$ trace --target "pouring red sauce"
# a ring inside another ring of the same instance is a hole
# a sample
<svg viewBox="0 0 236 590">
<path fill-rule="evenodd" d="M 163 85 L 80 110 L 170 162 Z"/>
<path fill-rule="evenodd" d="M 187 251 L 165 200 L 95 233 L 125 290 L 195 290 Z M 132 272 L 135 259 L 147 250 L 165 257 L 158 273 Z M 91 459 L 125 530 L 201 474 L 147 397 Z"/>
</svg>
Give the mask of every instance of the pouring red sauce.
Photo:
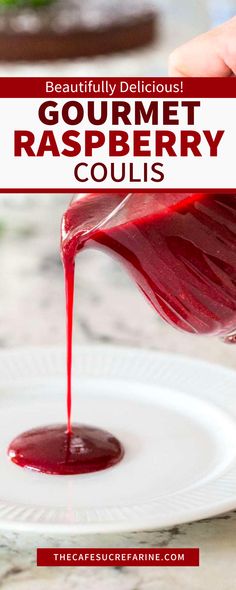
<svg viewBox="0 0 236 590">
<path fill-rule="evenodd" d="M 47 473 L 62 474 L 86 473 L 110 467 L 120 461 L 124 453 L 121 443 L 112 435 L 96 428 L 71 424 L 71 381 L 74 277 L 75 256 L 85 247 L 96 247 L 106 251 L 122 262 L 148 300 L 159 314 L 169 323 L 186 332 L 221 336 L 227 341 L 234 341 L 236 325 L 236 195 L 172 195 L 168 194 L 144 195 L 107 194 L 103 195 L 88 195 L 71 204 L 63 217 L 61 249 L 65 273 L 67 324 L 67 425 L 55 425 L 26 432 L 15 439 L 10 445 L 8 451 L 10 458 L 19 465 Z"/>
</svg>

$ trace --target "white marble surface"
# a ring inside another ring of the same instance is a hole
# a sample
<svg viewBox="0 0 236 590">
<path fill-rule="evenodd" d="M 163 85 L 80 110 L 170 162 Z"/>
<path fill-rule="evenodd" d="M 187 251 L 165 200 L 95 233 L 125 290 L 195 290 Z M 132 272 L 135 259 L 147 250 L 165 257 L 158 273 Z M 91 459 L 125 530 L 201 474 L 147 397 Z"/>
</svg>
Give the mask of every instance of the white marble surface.
<svg viewBox="0 0 236 590">
<path fill-rule="evenodd" d="M 162 590 L 182 589 L 201 590 L 213 588 L 217 590 L 233 590 L 236 577 L 236 565 L 234 557 L 236 548 L 236 516 L 234 512 L 211 520 L 179 526 L 168 530 L 128 534 L 102 535 L 69 538 L 51 537 L 17 534 L 0 534 L 0 587 L 6 590 L 42 590 L 46 589 L 85 590 Z M 70 197 L 63 195 L 42 196 L 14 196 L 0 197 L 0 257 L 1 279 L 0 302 L 0 347 L 33 345 L 64 344 L 64 305 L 63 276 L 59 254 L 59 233 L 60 217 Z M 106 342 L 138 346 L 187 354 L 236 368 L 236 349 L 212 339 L 190 336 L 179 333 L 163 323 L 146 303 L 119 266 L 104 255 L 90 251 L 83 254 L 77 265 L 75 343 Z M 182 546 L 199 546 L 201 550 L 201 565 L 200 569 L 186 568 L 51 568 L 35 568 L 35 548 L 39 546 L 111 546 L 115 547 Z"/>
</svg>

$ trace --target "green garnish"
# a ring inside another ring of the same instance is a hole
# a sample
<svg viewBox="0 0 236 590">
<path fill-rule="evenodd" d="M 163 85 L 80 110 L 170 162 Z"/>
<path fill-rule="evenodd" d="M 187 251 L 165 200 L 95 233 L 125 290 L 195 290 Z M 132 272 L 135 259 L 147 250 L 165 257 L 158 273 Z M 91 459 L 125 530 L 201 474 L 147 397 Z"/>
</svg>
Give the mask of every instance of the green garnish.
<svg viewBox="0 0 236 590">
<path fill-rule="evenodd" d="M 20 8 L 27 7 L 36 8 L 41 6 L 45 6 L 52 3 L 55 0 L 0 0 L 0 7 L 13 7 Z"/>
</svg>

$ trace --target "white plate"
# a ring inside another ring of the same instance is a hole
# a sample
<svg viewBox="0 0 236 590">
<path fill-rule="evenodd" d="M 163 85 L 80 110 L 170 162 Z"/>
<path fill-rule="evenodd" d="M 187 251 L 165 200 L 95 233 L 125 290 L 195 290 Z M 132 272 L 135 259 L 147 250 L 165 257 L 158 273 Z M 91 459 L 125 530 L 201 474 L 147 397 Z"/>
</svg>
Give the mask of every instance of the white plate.
<svg viewBox="0 0 236 590">
<path fill-rule="evenodd" d="M 73 414 L 74 420 L 96 425 L 109 430 L 123 442 L 126 453 L 121 463 L 105 471 L 88 475 L 70 476 L 53 476 L 27 471 L 11 463 L 6 456 L 6 447 L 14 436 L 27 429 L 48 423 L 65 421 L 65 352 L 59 349 L 32 349 L 20 351 L 1 351 L 0 359 L 0 526 L 6 529 L 43 531 L 47 533 L 79 533 L 125 531 L 160 528 L 215 515 L 236 507 L 236 373 L 221 367 L 177 356 L 139 350 L 98 346 L 74 350 L 74 387 Z"/>
</svg>

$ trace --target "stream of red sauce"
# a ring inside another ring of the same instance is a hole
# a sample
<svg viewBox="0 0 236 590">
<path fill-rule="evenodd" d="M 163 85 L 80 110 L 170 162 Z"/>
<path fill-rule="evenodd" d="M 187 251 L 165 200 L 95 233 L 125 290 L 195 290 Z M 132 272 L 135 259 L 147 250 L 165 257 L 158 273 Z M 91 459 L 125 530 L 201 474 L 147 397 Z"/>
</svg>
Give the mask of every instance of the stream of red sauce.
<svg viewBox="0 0 236 590">
<path fill-rule="evenodd" d="M 126 267 L 138 286 L 158 313 L 173 326 L 190 333 L 217 335 L 233 340 L 236 326 L 236 196 L 226 195 L 154 195 L 144 198 L 147 206 L 144 212 L 140 212 L 141 195 L 133 196 L 134 208 L 130 208 L 126 218 L 116 214 L 115 222 L 102 223 L 102 219 L 109 219 L 109 213 L 121 205 L 126 195 L 90 195 L 70 206 L 63 218 L 62 255 L 65 273 L 67 325 L 67 424 L 35 429 L 17 437 L 10 445 L 8 452 L 11 459 L 19 465 L 47 473 L 64 474 L 85 473 L 107 468 L 120 461 L 124 453 L 122 445 L 113 435 L 98 429 L 82 425 L 73 425 L 71 421 L 71 403 L 72 397 L 71 382 L 74 281 L 75 255 L 85 247 L 94 246 L 116 256 Z"/>
</svg>

